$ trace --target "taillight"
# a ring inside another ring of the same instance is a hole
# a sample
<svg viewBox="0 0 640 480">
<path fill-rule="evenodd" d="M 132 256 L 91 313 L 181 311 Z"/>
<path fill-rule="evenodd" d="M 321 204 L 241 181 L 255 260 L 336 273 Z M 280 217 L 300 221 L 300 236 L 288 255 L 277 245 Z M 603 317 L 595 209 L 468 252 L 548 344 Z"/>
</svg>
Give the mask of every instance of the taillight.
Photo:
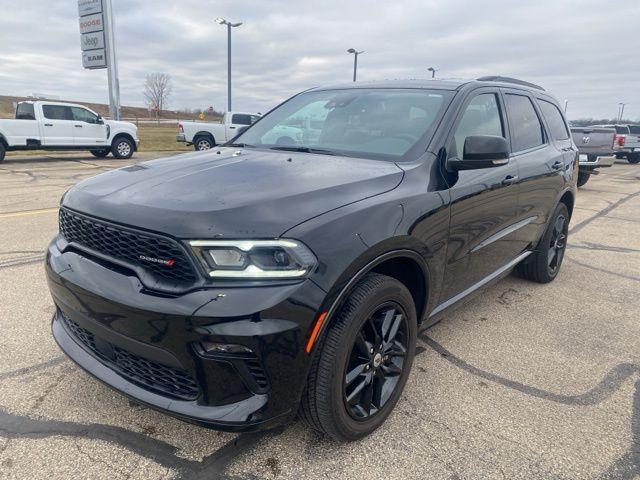
<svg viewBox="0 0 640 480">
<path fill-rule="evenodd" d="M 178 125 L 179 131 L 180 133 L 184 133 L 184 131 L 183 124 L 179 123 Z"/>
<path fill-rule="evenodd" d="M 625 141 L 626 137 L 624 136 L 620 136 L 618 137 L 617 138 L 618 142 L 618 146 L 623 147 L 625 145 Z"/>
</svg>

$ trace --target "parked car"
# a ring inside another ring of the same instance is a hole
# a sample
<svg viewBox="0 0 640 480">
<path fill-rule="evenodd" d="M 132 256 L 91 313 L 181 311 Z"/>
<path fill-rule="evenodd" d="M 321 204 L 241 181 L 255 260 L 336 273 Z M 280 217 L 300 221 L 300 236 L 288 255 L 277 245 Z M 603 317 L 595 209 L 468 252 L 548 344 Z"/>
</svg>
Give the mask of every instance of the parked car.
<svg viewBox="0 0 640 480">
<path fill-rule="evenodd" d="M 95 157 L 105 157 L 111 152 L 116 158 L 129 159 L 137 149 L 139 142 L 136 127 L 133 123 L 108 120 L 104 120 L 100 115 L 88 108 L 77 104 L 43 101 L 25 101 L 17 103 L 15 119 L 0 119 L 0 162 L 4 159 L 6 151 L 25 150 L 89 150 Z"/>
<path fill-rule="evenodd" d="M 231 145 L 204 153 L 146 162 L 84 180 L 63 195 L 59 217 L 59 233 L 51 242 L 46 257 L 47 280 L 56 308 L 52 323 L 53 335 L 64 352 L 93 376 L 140 402 L 173 415 L 227 430 L 259 430 L 292 421 L 298 411 L 312 427 L 342 441 L 361 438 L 381 426 L 400 398 L 413 363 L 417 331 L 438 322 L 458 302 L 509 273 L 514 267 L 523 278 L 542 283 L 554 281 L 562 265 L 576 192 L 578 154 L 558 102 L 538 86 L 509 78 L 485 77 L 476 81 L 394 81 L 315 88 L 290 98 L 241 134 Z M 315 121 L 299 123 L 300 139 L 316 138 L 310 142 L 272 135 L 302 113 Z"/>
<path fill-rule="evenodd" d="M 574 142 L 577 146 L 579 154 L 579 174 L 576 186 L 580 187 L 586 184 L 592 174 L 598 174 L 597 168 L 612 166 L 615 162 L 614 147 L 617 137 L 615 128 L 593 127 L 571 127 L 571 131 Z"/>
<path fill-rule="evenodd" d="M 616 159 L 626 158 L 629 163 L 636 164 L 640 162 L 640 136 L 638 133 L 637 126 L 621 125 L 597 125 L 594 127 L 614 128 L 616 131 L 616 139 L 614 147 Z M 633 127 L 634 133 L 631 132 L 631 127 Z"/>
<path fill-rule="evenodd" d="M 249 126 L 254 123 L 260 118 L 260 114 L 233 112 L 228 112 L 224 114 L 221 123 L 209 123 L 190 121 L 179 121 L 178 126 L 179 132 L 177 136 L 177 142 L 185 142 L 189 145 L 193 145 L 196 151 L 201 151 L 211 149 L 217 145 L 226 143 L 238 134 L 242 128 Z"/>
</svg>

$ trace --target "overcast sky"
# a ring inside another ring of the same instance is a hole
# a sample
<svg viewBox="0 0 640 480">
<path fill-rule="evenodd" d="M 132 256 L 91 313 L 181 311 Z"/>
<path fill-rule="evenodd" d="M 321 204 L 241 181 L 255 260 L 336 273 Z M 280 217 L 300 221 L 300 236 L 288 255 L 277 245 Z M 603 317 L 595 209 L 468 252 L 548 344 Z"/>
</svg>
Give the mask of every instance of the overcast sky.
<svg viewBox="0 0 640 480">
<path fill-rule="evenodd" d="M 142 91 L 146 73 L 167 72 L 174 80 L 170 108 L 200 108 L 212 105 L 221 110 L 226 107 L 226 30 L 212 21 L 219 15 L 245 24 L 233 31 L 234 110 L 265 111 L 287 97 L 312 86 L 351 80 L 353 57 L 345 52 L 350 46 L 367 51 L 359 59 L 359 80 L 429 77 L 428 66 L 436 66 L 438 76 L 471 78 L 491 74 L 513 76 L 543 85 L 561 100 L 569 99 L 569 118 L 616 116 L 619 102 L 626 102 L 625 116 L 640 121 L 640 0 L 540 0 L 536 1 L 468 0 L 453 1 L 409 0 L 299 0 L 113 0 L 116 20 L 122 104 L 144 106 Z M 107 102 L 106 72 L 82 70 L 76 0 L 19 0 L 14 8 L 3 8 L 0 18 L 0 95 L 50 94 L 79 101 Z"/>
</svg>

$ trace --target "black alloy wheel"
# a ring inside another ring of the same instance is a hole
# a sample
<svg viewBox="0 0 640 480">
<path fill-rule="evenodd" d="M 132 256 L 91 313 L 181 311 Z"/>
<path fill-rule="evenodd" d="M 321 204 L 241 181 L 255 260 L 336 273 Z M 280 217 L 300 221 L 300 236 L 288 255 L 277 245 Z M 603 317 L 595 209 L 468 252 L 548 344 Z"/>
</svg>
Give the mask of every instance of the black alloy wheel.
<svg viewBox="0 0 640 480">
<path fill-rule="evenodd" d="M 366 419 L 378 413 L 385 405 L 395 390 L 402 373 L 407 350 L 407 324 L 406 315 L 400 305 L 391 302 L 381 306 L 364 322 L 357 335 L 345 368 L 343 398 L 349 414 L 356 420 Z"/>
<path fill-rule="evenodd" d="M 364 437 L 380 427 L 391 413 L 401 396 L 410 373 L 414 357 L 418 323 L 414 299 L 406 286 L 395 278 L 375 273 L 369 273 L 358 282 L 333 318 L 314 351 L 306 386 L 301 399 L 300 416 L 314 429 L 338 441 L 353 441 Z"/>
<path fill-rule="evenodd" d="M 568 224 L 564 215 L 558 215 L 555 220 L 553 227 L 548 249 L 547 258 L 548 266 L 550 275 L 555 276 L 562 262 L 566 248 Z"/>
</svg>

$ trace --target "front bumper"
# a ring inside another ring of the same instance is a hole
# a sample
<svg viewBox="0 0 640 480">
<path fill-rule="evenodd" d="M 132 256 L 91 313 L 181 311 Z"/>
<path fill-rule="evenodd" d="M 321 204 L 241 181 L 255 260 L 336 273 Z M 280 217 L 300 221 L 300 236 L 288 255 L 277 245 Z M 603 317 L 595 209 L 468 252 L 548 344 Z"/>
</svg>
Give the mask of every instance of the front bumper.
<svg viewBox="0 0 640 480">
<path fill-rule="evenodd" d="M 272 427 L 287 422 L 295 415 L 309 367 L 309 357 L 303 349 L 307 334 L 326 293 L 310 281 L 271 287 L 223 288 L 202 289 L 171 297 L 148 293 L 135 275 L 96 261 L 73 251 L 60 252 L 54 240 L 48 249 L 46 263 L 47 280 L 57 310 L 51 323 L 53 335 L 62 350 L 82 368 L 109 386 L 142 403 L 183 419 L 225 430 L 252 430 Z M 207 353 L 202 348 L 202 342 L 241 345 L 251 350 L 249 354 Z"/>
<path fill-rule="evenodd" d="M 611 155 L 596 156 L 592 155 L 585 155 L 581 154 L 579 160 L 579 167 L 589 167 L 593 168 L 606 167 L 611 167 L 615 162 L 615 156 Z"/>
</svg>

